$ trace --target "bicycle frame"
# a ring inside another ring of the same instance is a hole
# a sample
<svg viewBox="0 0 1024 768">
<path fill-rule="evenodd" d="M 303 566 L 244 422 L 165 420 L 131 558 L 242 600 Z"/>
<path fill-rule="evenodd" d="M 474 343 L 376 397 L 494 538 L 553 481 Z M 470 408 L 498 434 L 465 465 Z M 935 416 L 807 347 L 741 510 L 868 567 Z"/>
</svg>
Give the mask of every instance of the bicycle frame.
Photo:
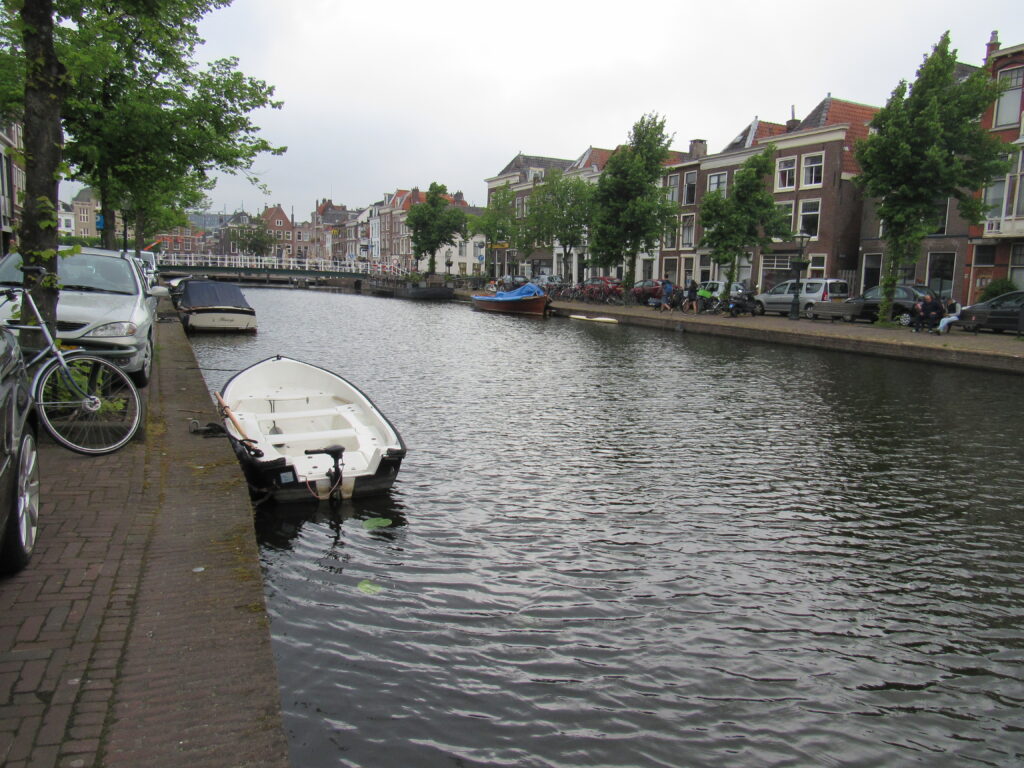
<svg viewBox="0 0 1024 768">
<path fill-rule="evenodd" d="M 19 323 L 8 320 L 5 324 L 7 328 L 17 331 L 27 331 L 40 333 L 47 344 L 29 359 L 25 359 L 25 348 L 20 345 L 27 370 L 48 359 L 58 360 L 67 380 L 83 399 L 90 401 L 96 399 L 83 390 L 70 374 L 66 359 L 56 340 L 43 320 L 40 312 L 29 291 L 25 287 L 11 286 L 3 290 L 4 301 L 0 305 L 17 300 L 20 295 L 23 306 L 30 310 L 38 325 Z M 31 391 L 37 393 L 40 378 L 47 366 L 40 364 L 33 375 Z"/>
</svg>

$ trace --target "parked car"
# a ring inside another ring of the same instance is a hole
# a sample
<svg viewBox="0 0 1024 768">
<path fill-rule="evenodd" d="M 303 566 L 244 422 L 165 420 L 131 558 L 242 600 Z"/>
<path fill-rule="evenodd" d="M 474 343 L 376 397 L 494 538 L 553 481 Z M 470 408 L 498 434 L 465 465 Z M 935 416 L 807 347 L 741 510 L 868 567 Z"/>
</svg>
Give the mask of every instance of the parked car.
<svg viewBox="0 0 1024 768">
<path fill-rule="evenodd" d="M 0 445 L 0 572 L 11 573 L 23 569 L 29 562 L 35 545 L 40 505 L 40 482 L 37 452 L 37 430 L 30 388 L 17 340 L 7 328 L 0 328 L 0 413 L 5 414 L 0 421 L 3 436 Z"/>
<path fill-rule="evenodd" d="M 705 290 L 710 292 L 713 296 L 717 297 L 721 295 L 724 283 L 724 281 L 712 280 L 699 283 L 699 290 Z M 730 289 L 730 296 L 740 295 L 749 291 L 744 284 L 740 282 L 732 282 Z"/>
<path fill-rule="evenodd" d="M 810 278 L 799 281 L 799 294 L 797 298 L 799 311 L 809 318 L 814 304 L 818 302 L 841 301 L 849 298 L 849 287 L 846 280 L 835 278 Z M 758 314 L 773 312 L 785 315 L 791 311 L 794 296 L 797 292 L 797 280 L 789 280 L 775 286 L 768 291 L 755 296 Z"/>
<path fill-rule="evenodd" d="M 608 276 L 593 276 L 581 282 L 579 286 L 588 300 L 602 299 L 606 299 L 610 297 L 621 296 L 621 284 L 619 279 Z"/>
<path fill-rule="evenodd" d="M 169 294 L 163 286 L 149 286 L 133 258 L 114 251 L 84 247 L 79 252 L 63 253 L 57 261 L 60 296 L 57 309 L 57 336 L 61 340 L 107 358 L 124 369 L 138 386 L 145 386 L 150 378 L 153 360 L 153 328 L 156 318 L 157 297 Z M 22 257 L 12 252 L 0 262 L 0 285 L 23 284 Z"/>
<path fill-rule="evenodd" d="M 1021 323 L 1024 316 L 1024 290 L 1002 294 L 992 299 L 963 308 L 959 314 L 959 324 L 966 330 L 976 331 L 982 329 L 987 329 L 997 333 L 1007 330 L 1016 331 L 1021 329 Z"/>
<path fill-rule="evenodd" d="M 916 312 L 915 305 L 934 292 L 929 286 L 918 284 L 897 284 L 894 289 L 891 317 L 901 325 L 908 326 L 913 322 Z M 850 310 L 842 316 L 844 320 L 852 322 L 858 319 L 863 319 L 875 322 L 878 318 L 878 311 L 882 296 L 882 286 L 875 286 L 865 291 L 862 296 L 851 298 L 844 302 L 844 306 L 849 306 Z"/>
<path fill-rule="evenodd" d="M 499 290 L 508 291 L 514 290 L 530 282 L 529 279 L 521 275 L 506 275 L 501 278 L 500 282 L 501 284 Z"/>
<path fill-rule="evenodd" d="M 533 277 L 530 281 L 545 289 L 563 285 L 564 281 L 560 275 L 542 274 Z"/>
<path fill-rule="evenodd" d="M 645 304 L 651 299 L 662 299 L 662 288 L 665 282 L 664 280 L 654 279 L 647 279 L 639 282 L 635 284 L 632 290 L 632 294 L 637 303 L 641 304 Z"/>
</svg>

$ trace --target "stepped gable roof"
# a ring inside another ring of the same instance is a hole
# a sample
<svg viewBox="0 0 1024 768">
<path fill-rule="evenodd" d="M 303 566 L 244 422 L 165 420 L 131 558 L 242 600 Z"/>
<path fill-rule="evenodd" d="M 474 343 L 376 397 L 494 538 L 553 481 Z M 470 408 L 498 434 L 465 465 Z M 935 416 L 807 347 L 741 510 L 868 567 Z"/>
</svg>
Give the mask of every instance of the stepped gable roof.
<svg viewBox="0 0 1024 768">
<path fill-rule="evenodd" d="M 516 172 L 522 177 L 528 169 L 534 169 L 538 168 L 546 171 L 553 168 L 564 170 L 568 169 L 574 161 L 562 159 L 538 156 L 529 156 L 525 155 L 520 152 L 498 175 L 500 176 Z"/>
<path fill-rule="evenodd" d="M 578 171 L 589 169 L 599 172 L 603 170 L 614 151 L 609 149 L 597 148 L 591 146 L 576 160 L 565 170 L 568 171 Z"/>
</svg>

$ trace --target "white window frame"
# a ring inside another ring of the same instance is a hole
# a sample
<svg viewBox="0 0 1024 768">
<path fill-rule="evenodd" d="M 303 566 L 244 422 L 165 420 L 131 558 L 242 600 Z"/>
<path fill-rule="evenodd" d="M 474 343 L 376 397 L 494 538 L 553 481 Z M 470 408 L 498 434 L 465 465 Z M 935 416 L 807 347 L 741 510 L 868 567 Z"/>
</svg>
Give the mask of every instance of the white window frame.
<svg viewBox="0 0 1024 768">
<path fill-rule="evenodd" d="M 278 220 L 275 221 L 275 226 L 280 227 L 284 226 L 283 225 L 283 220 L 278 219 Z"/>
<path fill-rule="evenodd" d="M 776 163 L 775 186 L 775 191 L 796 190 L 796 179 L 798 160 L 796 156 L 777 158 Z M 786 184 L 783 181 L 783 173 L 787 174 L 790 183 Z M 788 167 L 783 167 L 784 162 Z"/>
<path fill-rule="evenodd" d="M 680 218 L 680 232 L 679 245 L 680 249 L 693 249 L 695 245 L 696 218 L 695 214 L 683 214 Z M 685 239 L 684 234 L 689 231 L 689 242 Z"/>
<path fill-rule="evenodd" d="M 674 202 L 679 202 L 679 186 L 680 178 L 678 173 L 667 175 L 665 185 L 667 190 L 666 194 L 669 201 Z"/>
<path fill-rule="evenodd" d="M 800 200 L 797 212 L 797 222 L 799 227 L 798 232 L 807 232 L 804 222 L 804 217 L 812 214 L 817 216 L 817 223 L 814 234 L 810 237 L 810 241 L 814 241 L 818 240 L 820 234 L 821 216 L 821 199 L 808 199 L 806 200 Z M 811 204 L 817 205 L 817 210 L 812 212 L 805 211 L 805 207 Z"/>
<path fill-rule="evenodd" d="M 793 228 L 793 219 L 795 211 L 795 201 L 791 200 L 784 201 L 776 201 L 775 204 L 777 208 L 788 207 L 789 213 L 789 217 L 788 226 L 791 231 Z M 774 242 L 782 242 L 783 238 L 772 238 Z"/>
<path fill-rule="evenodd" d="M 1002 92 L 995 104 L 993 114 L 993 127 L 1014 127 L 1020 122 L 1022 94 L 1024 90 L 1024 66 L 1005 68 L 998 73 L 998 80 L 1001 84 L 1005 79 L 1010 84 L 1008 88 Z"/>
<path fill-rule="evenodd" d="M 801 156 L 801 188 L 820 188 L 823 184 L 824 158 L 824 152 L 817 152 Z M 818 181 L 808 181 L 808 173 L 812 171 L 817 170 Z M 820 162 L 809 164 L 809 162 L 817 158 Z"/>
<path fill-rule="evenodd" d="M 728 171 L 722 171 L 724 172 L 708 173 L 707 190 L 709 192 L 720 191 L 725 198 L 728 193 Z M 712 180 L 716 180 L 713 186 Z"/>
<path fill-rule="evenodd" d="M 698 175 L 696 171 L 688 171 L 683 174 L 683 186 L 682 205 L 688 205 L 696 204 Z"/>
</svg>

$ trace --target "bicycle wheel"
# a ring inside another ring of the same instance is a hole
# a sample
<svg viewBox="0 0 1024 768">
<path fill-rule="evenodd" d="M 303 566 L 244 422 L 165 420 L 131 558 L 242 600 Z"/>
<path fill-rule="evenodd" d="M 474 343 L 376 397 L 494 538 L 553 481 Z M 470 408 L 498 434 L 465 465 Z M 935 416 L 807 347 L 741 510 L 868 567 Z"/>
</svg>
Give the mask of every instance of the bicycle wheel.
<svg viewBox="0 0 1024 768">
<path fill-rule="evenodd" d="M 141 422 L 141 401 L 136 387 L 122 370 L 106 359 L 82 355 L 66 358 L 68 372 L 54 359 L 40 375 L 36 394 L 38 411 L 43 425 L 58 443 L 75 452 L 92 455 L 110 453 L 122 447 L 134 436 Z"/>
</svg>

